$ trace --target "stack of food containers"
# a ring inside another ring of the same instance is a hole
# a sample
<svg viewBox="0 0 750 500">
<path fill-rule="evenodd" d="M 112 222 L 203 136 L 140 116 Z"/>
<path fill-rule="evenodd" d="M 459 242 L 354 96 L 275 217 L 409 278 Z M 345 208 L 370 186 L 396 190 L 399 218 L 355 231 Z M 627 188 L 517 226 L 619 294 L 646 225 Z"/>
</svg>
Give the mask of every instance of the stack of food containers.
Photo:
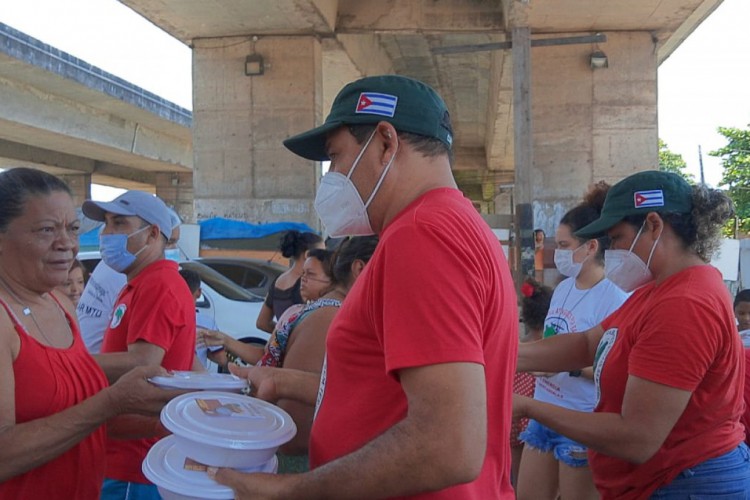
<svg viewBox="0 0 750 500">
<path fill-rule="evenodd" d="M 276 406 L 238 393 L 246 386 L 246 382 L 231 375 L 178 372 L 172 377 L 155 377 L 151 382 L 162 387 L 200 390 L 179 396 L 168 403 L 161 412 L 161 422 L 173 434 L 155 444 L 141 466 L 145 476 L 157 486 L 164 500 L 205 499 L 227 500 L 234 498 L 233 490 L 210 479 L 205 472 L 206 466 L 227 467 L 247 472 L 276 472 L 277 464 L 275 453 L 278 447 L 292 439 L 296 433 L 296 426 L 288 414 Z"/>
</svg>

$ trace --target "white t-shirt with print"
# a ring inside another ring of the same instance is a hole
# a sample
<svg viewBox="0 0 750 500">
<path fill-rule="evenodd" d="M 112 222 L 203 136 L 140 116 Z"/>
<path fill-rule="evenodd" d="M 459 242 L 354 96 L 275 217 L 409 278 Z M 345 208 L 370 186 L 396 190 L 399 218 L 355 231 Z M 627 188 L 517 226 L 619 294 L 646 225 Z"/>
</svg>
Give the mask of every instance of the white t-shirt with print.
<svg viewBox="0 0 750 500">
<path fill-rule="evenodd" d="M 622 305 L 629 295 L 605 278 L 590 289 L 582 290 L 575 287 L 575 278 L 568 278 L 557 286 L 552 297 L 549 311 L 546 317 L 544 332 L 545 337 L 551 334 L 568 334 L 572 332 L 583 332 L 597 325 Z M 567 408 L 582 411 L 593 411 L 596 401 L 596 392 L 593 380 L 580 377 L 571 377 L 567 371 L 547 377 L 537 377 L 534 399 Z"/>
</svg>

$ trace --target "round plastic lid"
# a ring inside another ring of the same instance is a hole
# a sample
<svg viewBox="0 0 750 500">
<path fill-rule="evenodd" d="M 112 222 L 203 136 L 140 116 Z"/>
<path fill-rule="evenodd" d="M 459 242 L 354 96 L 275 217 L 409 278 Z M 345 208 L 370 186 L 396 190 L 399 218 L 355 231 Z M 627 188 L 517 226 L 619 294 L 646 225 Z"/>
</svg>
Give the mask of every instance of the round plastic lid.
<svg viewBox="0 0 750 500">
<path fill-rule="evenodd" d="M 142 470 L 145 476 L 153 483 L 177 494 L 199 498 L 214 500 L 234 499 L 234 493 L 232 489 L 216 482 L 208 476 L 204 470 L 189 470 L 185 468 L 186 457 L 174 445 L 175 437 L 169 436 L 162 439 L 151 447 L 142 465 Z M 242 469 L 241 472 L 254 472 L 275 473 L 277 466 L 277 459 L 274 455 L 271 460 L 260 466 L 248 469 Z"/>
<path fill-rule="evenodd" d="M 257 450 L 280 446 L 293 438 L 297 430 L 292 418 L 279 407 L 259 399 L 233 393 L 213 391 L 205 391 L 184 394 L 173 399 L 162 409 L 161 420 L 164 426 L 174 434 L 198 443 L 224 448 L 243 450 Z"/>
<path fill-rule="evenodd" d="M 174 371 L 172 376 L 158 376 L 150 378 L 149 381 L 155 385 L 163 388 L 195 390 L 234 391 L 238 392 L 248 387 L 247 381 L 231 374 L 225 374 L 205 372 L 183 371 Z"/>
</svg>

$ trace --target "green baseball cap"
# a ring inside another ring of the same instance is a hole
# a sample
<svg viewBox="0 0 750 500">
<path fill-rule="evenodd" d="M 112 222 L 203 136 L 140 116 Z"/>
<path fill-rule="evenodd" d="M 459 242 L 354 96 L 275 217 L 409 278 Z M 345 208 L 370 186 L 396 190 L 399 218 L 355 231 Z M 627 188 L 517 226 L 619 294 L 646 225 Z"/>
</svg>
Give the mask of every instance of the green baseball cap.
<svg viewBox="0 0 750 500">
<path fill-rule="evenodd" d="M 652 212 L 667 212 L 685 214 L 692 212 L 692 186 L 680 176 L 671 172 L 655 171 L 643 171 L 632 175 L 615 184 L 608 190 L 602 210 L 599 218 L 575 232 L 576 237 L 587 238 L 597 237 L 621 221 L 627 216 L 645 214 Z"/>
<path fill-rule="evenodd" d="M 397 130 L 439 139 L 450 150 L 452 144 L 453 136 L 449 113 L 444 102 L 434 89 L 422 82 L 411 78 L 395 75 L 382 75 L 363 78 L 346 85 L 335 98 L 330 112 L 323 125 L 289 138 L 283 141 L 284 146 L 299 156 L 313 160 L 320 161 L 329 159 L 325 147 L 328 134 L 344 125 L 373 124 L 383 121 L 391 123 Z"/>
</svg>

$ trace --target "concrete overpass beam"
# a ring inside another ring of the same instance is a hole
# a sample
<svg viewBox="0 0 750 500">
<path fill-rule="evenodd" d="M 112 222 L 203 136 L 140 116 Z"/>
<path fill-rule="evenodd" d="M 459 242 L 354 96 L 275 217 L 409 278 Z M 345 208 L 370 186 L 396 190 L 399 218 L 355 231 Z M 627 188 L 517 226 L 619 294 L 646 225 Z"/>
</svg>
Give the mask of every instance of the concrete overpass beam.
<svg viewBox="0 0 750 500">
<path fill-rule="evenodd" d="M 0 168 L 9 168 L 15 166 L 26 166 L 34 168 L 42 168 L 51 173 L 78 172 L 91 174 L 95 169 L 95 161 L 91 159 L 32 146 L 16 142 L 0 139 Z"/>
<path fill-rule="evenodd" d="M 337 32 L 344 33 L 381 32 L 400 33 L 495 32 L 503 29 L 503 12 L 499 2 L 478 2 L 474 0 L 449 0 L 438 2 L 412 1 L 382 1 L 364 2 L 360 0 L 339 0 L 338 13 Z"/>
<path fill-rule="evenodd" d="M 165 134 L 157 130 L 104 111 L 49 93 L 28 85 L 0 78 L 0 100 L 3 104 L 0 125 L 0 137 L 15 142 L 27 144 L 35 147 L 68 154 L 89 154 L 93 157 L 137 168 L 159 170 L 169 168 L 181 169 L 190 168 L 192 164 L 190 141 Z"/>
<path fill-rule="evenodd" d="M 91 199 L 91 174 L 83 173 L 84 174 L 61 175 L 59 176 L 69 187 L 73 193 L 73 199 L 76 206 L 80 207 L 85 200 Z"/>
<path fill-rule="evenodd" d="M 323 121 L 323 97 L 322 52 L 319 40 L 311 36 L 291 37 L 261 37 L 256 43 L 250 38 L 203 39 L 194 41 L 194 106 L 193 119 L 195 220 L 223 217 L 257 223 L 271 221 L 301 221 L 317 228 L 319 224 L 312 205 L 321 167 L 293 155 L 283 147 L 282 142 L 286 137 L 317 125 Z M 266 64 L 265 74 L 257 76 L 244 76 L 245 57 L 253 52 L 261 54 Z"/>
</svg>

